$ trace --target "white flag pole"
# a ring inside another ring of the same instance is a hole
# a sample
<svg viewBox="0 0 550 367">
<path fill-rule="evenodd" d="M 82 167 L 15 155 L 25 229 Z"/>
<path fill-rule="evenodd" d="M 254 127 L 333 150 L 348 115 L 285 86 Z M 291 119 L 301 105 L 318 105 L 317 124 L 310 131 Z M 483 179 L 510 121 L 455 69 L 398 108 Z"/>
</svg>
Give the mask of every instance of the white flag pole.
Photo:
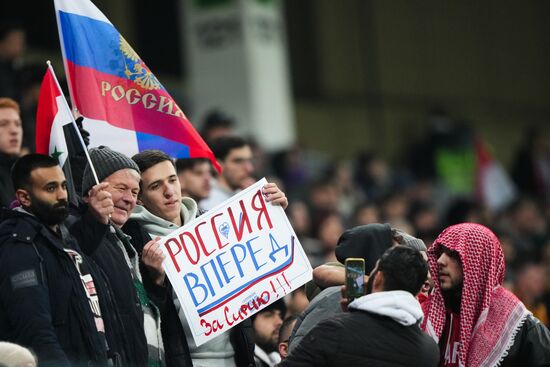
<svg viewBox="0 0 550 367">
<path fill-rule="evenodd" d="M 91 159 L 89 155 L 88 150 L 81 135 L 77 125 L 73 114 L 63 94 L 63 90 L 62 90 L 58 81 L 56 75 L 50 61 L 48 59 L 47 63 L 49 70 L 50 70 L 58 88 L 62 96 L 63 104 L 67 110 L 68 114 L 71 116 L 71 120 L 72 124 L 75 129 L 80 142 L 85 154 L 95 180 L 96 184 L 100 184 L 99 183 L 98 177 Z"/>
</svg>

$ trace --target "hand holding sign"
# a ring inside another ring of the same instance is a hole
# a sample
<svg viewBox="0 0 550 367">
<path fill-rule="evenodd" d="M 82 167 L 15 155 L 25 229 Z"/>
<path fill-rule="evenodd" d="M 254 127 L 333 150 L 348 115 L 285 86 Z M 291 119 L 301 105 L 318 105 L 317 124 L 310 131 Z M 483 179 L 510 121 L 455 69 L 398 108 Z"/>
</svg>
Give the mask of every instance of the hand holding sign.
<svg viewBox="0 0 550 367">
<path fill-rule="evenodd" d="M 269 184 L 263 179 L 203 215 L 160 240 L 161 248 L 167 255 L 163 265 L 179 300 L 197 346 L 219 335 L 311 279 L 311 266 L 283 210 L 288 204 L 287 198 L 275 184 Z"/>
<path fill-rule="evenodd" d="M 288 205 L 288 200 L 285 195 L 283 191 L 281 191 L 275 183 L 268 183 L 262 187 L 262 191 L 266 198 L 266 202 L 270 202 L 274 205 L 280 205 L 284 209 L 286 209 Z"/>
</svg>

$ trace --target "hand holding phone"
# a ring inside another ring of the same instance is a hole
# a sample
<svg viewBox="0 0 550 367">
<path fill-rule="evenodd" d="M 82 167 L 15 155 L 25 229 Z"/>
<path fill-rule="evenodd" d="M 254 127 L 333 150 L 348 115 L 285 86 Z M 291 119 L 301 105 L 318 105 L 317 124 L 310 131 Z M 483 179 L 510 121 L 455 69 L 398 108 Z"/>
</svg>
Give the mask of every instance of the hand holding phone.
<svg viewBox="0 0 550 367">
<path fill-rule="evenodd" d="M 365 294 L 365 285 L 364 281 L 365 269 L 365 263 L 364 259 L 360 258 L 347 258 L 345 261 L 346 279 L 346 283 L 347 297 L 349 302 L 352 302 L 353 300 L 362 296 Z"/>
</svg>

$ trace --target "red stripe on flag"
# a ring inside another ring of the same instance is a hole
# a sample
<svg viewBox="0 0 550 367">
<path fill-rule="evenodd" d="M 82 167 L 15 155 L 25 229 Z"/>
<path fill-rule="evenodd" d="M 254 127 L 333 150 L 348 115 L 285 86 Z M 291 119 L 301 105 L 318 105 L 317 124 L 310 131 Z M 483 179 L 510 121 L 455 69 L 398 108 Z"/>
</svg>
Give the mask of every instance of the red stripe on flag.
<svg viewBox="0 0 550 367">
<path fill-rule="evenodd" d="M 71 76 L 71 88 L 75 105 L 81 114 L 87 118 L 105 121 L 120 128 L 156 135 L 184 144 L 189 147 L 190 157 L 204 157 L 209 158 L 219 171 L 219 167 L 210 149 L 167 92 L 163 89 L 151 90 L 146 90 L 131 80 L 100 72 L 92 68 L 77 65 L 67 60 L 68 69 Z"/>
<path fill-rule="evenodd" d="M 56 97 L 61 95 L 61 94 L 49 69 L 47 70 L 41 85 L 36 118 L 36 136 L 35 140 L 37 153 L 49 155 L 49 147 L 51 131 L 54 119 L 57 114 L 58 110 L 56 101 Z"/>
</svg>

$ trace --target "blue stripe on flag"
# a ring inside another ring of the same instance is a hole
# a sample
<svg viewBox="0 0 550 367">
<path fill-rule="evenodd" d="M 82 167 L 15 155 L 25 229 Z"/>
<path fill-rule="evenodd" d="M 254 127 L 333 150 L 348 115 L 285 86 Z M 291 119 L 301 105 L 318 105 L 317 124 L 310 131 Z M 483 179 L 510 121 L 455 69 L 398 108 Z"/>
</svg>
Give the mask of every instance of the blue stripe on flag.
<svg viewBox="0 0 550 367">
<path fill-rule="evenodd" d="M 110 24 L 87 17 L 75 14 L 59 11 L 59 15 L 63 37 L 66 58 L 72 62 L 80 66 L 89 67 L 105 73 L 128 79 L 124 73 L 127 62 L 120 49 L 120 35 L 116 29 Z"/>
<path fill-rule="evenodd" d="M 138 132 L 136 132 L 137 139 L 139 151 L 150 149 L 160 149 L 167 154 L 172 157 L 177 158 L 189 158 L 189 148 L 185 145 L 159 136 Z"/>
</svg>

